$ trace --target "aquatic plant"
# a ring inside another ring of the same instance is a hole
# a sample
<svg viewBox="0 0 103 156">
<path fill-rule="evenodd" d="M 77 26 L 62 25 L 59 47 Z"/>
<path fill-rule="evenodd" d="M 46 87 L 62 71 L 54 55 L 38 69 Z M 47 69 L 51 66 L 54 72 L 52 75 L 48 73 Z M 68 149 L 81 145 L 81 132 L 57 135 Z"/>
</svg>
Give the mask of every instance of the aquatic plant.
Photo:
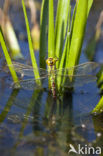
<svg viewBox="0 0 103 156">
<path fill-rule="evenodd" d="M 81 50 L 86 23 L 89 12 L 93 2 L 93 0 L 87 0 L 81 1 L 83 0 L 78 0 L 75 5 L 74 10 L 72 17 L 71 16 L 71 9 L 72 7 L 70 3 L 72 1 L 68 0 L 64 0 L 58 1 L 57 11 L 56 18 L 56 22 L 54 25 L 54 9 L 53 0 L 43 0 L 42 5 L 41 17 L 45 17 L 45 20 L 47 20 L 47 17 L 48 17 L 48 55 L 49 57 L 53 57 L 55 56 L 60 59 L 59 60 L 57 64 L 57 68 L 62 67 L 69 67 L 77 65 L 79 61 Z M 41 36 L 41 43 L 45 45 L 44 41 L 45 42 L 46 42 Z M 48 8 L 48 13 L 47 11 L 45 16 L 45 6 L 49 7 Z M 45 30 L 47 26 L 46 22 L 44 24 L 44 28 Z M 42 22 L 45 22 L 41 18 L 41 25 L 43 25 Z M 65 64 L 65 59 L 67 60 L 66 66 Z M 44 53 L 46 57 L 46 49 Z M 40 51 L 40 55 L 42 55 L 42 51 Z M 49 15 L 47 16 L 47 12 Z M 48 4 L 49 2 L 49 6 Z M 54 26 L 55 24 L 55 28 Z M 65 54 L 65 58 L 64 56 Z"/>
<path fill-rule="evenodd" d="M 56 68 L 59 69 L 69 68 L 78 64 L 81 52 L 86 23 L 89 12 L 93 2 L 93 0 L 83 0 L 85 1 L 80 0 L 76 1 L 72 17 L 71 14 L 71 10 L 72 6 L 71 5 L 70 0 L 64 0 L 58 1 L 57 11 L 56 18 L 56 22 L 54 25 L 54 9 L 53 0 L 43 0 L 42 3 L 41 13 L 40 26 L 40 56 L 40 67 L 45 68 L 46 66 L 45 60 L 47 48 L 47 35 L 46 30 L 48 30 L 48 52 L 48 57 L 54 58 L 58 58 L 58 60 L 56 64 Z M 32 65 L 34 73 L 34 76 L 36 80 L 36 83 L 40 85 L 40 83 L 41 85 L 39 72 L 35 56 L 31 37 L 30 32 L 29 24 L 25 5 L 24 0 L 22 0 L 22 3 L 25 21 L 26 25 L 28 40 L 30 53 Z M 56 78 L 57 87 L 59 91 L 61 88 L 61 81 L 63 85 L 65 82 L 66 77 L 60 76 Z M 58 70 L 59 75 L 65 74 L 65 70 Z M 73 75 L 75 71 L 71 70 L 68 74 L 69 75 Z M 47 17 L 48 19 L 48 29 L 47 28 Z M 71 76 L 71 80 L 72 82 L 72 78 Z"/>
<path fill-rule="evenodd" d="M 9 1 L 7 0 L 4 1 L 3 9 L 0 8 L 0 24 L 4 37 L 6 44 L 9 49 L 10 54 L 12 58 L 16 60 L 17 59 L 23 59 L 23 56 L 21 52 L 20 47 L 18 43 L 18 42 L 14 29 L 12 25 L 12 23 L 9 17 L 8 12 L 10 5 L 9 6 Z"/>
<path fill-rule="evenodd" d="M 29 24 L 27 16 L 26 8 L 25 7 L 24 0 L 22 0 L 23 11 L 24 13 L 25 20 L 27 32 L 29 46 L 30 54 L 33 68 L 35 69 L 36 67 L 36 70 L 34 70 L 34 76 L 37 80 L 38 79 L 40 78 L 37 64 L 34 52 L 34 50 L 32 42 L 31 35 L 30 31 Z M 39 80 L 35 81 L 40 84 L 40 81 Z"/>
<path fill-rule="evenodd" d="M 40 26 L 40 67 L 44 68 L 46 67 L 45 58 L 47 54 L 47 31 L 48 33 L 48 57 L 53 57 L 51 58 L 57 57 L 58 59 L 56 66 L 57 69 L 69 68 L 78 64 L 81 53 L 81 50 L 84 36 L 86 24 L 90 9 L 92 5 L 93 1 L 94 0 L 77 0 L 74 9 L 72 17 L 71 16 L 71 9 L 72 7 L 70 3 L 70 0 L 64 0 L 58 1 L 57 11 L 56 18 L 56 22 L 54 25 L 54 9 L 53 0 L 43 0 L 42 3 L 41 13 Z M 33 65 L 34 69 L 36 67 L 37 69 L 36 61 L 33 53 L 33 48 L 30 35 L 29 24 L 27 19 L 26 8 L 25 10 L 24 0 L 22 0 L 22 2 L 25 18 L 28 36 L 29 47 L 31 50 L 30 49 L 32 63 L 35 62 L 35 65 Z M 65 83 L 65 77 L 66 76 L 62 77 L 58 76 L 56 80 L 57 84 L 57 88 L 60 89 L 61 83 Z M 97 109 L 97 107 L 101 108 L 102 104 L 101 106 L 102 97 L 98 105 L 94 108 L 93 112 L 101 109 Z M 69 75 L 73 75 L 75 71 L 71 70 L 70 69 Z M 48 22 L 48 32 L 47 29 L 47 20 Z M 38 71 L 37 73 L 37 77 L 40 78 L 38 74 Z M 61 74 L 62 70 L 58 72 Z M 34 70 L 34 75 L 36 75 L 36 73 Z"/>
<path fill-rule="evenodd" d="M 19 80 L 16 73 L 13 65 L 9 54 L 4 40 L 1 28 L 0 26 L 0 42 L 4 53 L 5 57 L 6 60 L 8 65 L 9 65 L 9 69 L 12 76 L 13 80 L 17 85 L 17 87 L 20 87 L 19 82 Z"/>
<path fill-rule="evenodd" d="M 103 95 L 94 109 L 92 111 L 93 114 L 97 114 L 97 115 L 101 113 L 103 113 Z"/>
<path fill-rule="evenodd" d="M 85 29 L 86 24 L 88 15 L 93 2 L 93 0 L 83 0 L 85 1 L 80 0 L 76 1 L 72 17 L 71 16 L 71 9 L 72 7 L 70 3 L 72 1 L 68 0 L 64 0 L 58 1 L 57 11 L 56 18 L 56 22 L 54 25 L 54 9 L 53 0 L 43 0 L 42 4 L 41 17 L 41 28 L 43 28 L 44 29 L 40 29 L 41 33 L 40 38 L 40 61 L 44 62 L 45 62 L 45 58 L 47 49 L 45 45 L 46 45 L 47 39 L 46 33 L 47 23 L 47 17 L 48 19 L 48 56 L 51 57 L 57 57 L 58 59 L 56 66 L 58 69 L 61 68 L 68 68 L 77 65 L 79 62 L 83 40 Z M 60 77 L 57 81 L 58 85 L 58 88 L 60 88 L 61 81 L 63 82 L 61 78 Z M 44 63 L 43 66 L 42 67 L 42 63 L 40 62 L 40 64 L 43 69 Z M 72 73 L 68 73 L 72 75 L 73 75 L 73 70 Z M 43 51 L 42 52 L 42 48 L 43 46 Z M 44 37 L 43 39 L 43 35 L 44 33 Z M 55 28 L 54 26 L 55 24 Z"/>
</svg>

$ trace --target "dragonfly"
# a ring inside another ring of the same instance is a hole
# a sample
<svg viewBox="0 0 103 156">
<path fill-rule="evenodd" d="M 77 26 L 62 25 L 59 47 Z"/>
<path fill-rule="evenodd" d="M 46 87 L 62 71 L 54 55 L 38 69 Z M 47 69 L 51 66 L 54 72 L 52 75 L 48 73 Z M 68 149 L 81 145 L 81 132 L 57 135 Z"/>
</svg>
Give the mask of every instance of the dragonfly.
<svg viewBox="0 0 103 156">
<path fill-rule="evenodd" d="M 94 81 L 96 81 L 96 75 L 99 71 L 101 67 L 100 64 L 99 64 L 95 62 L 87 62 L 73 67 L 69 68 L 56 69 L 55 65 L 58 60 L 59 59 L 55 58 L 49 57 L 46 61 L 48 67 L 47 71 L 46 69 L 38 68 L 39 69 L 40 79 L 41 83 L 42 81 L 42 87 L 46 88 L 45 87 L 45 84 L 47 88 L 48 86 L 48 81 L 50 82 L 51 90 L 54 98 L 56 95 L 56 84 L 57 79 L 61 80 L 60 82 L 60 86 L 63 87 L 69 88 L 78 86 L 82 86 L 84 84 Z M 25 65 L 17 62 L 13 62 L 14 67 L 17 73 L 21 74 L 22 77 L 26 76 L 26 79 L 22 80 L 20 80 L 20 84 L 21 88 L 33 90 L 33 89 L 41 87 L 41 86 L 38 86 L 37 82 L 36 84 L 36 80 L 34 77 L 34 72 L 32 72 L 37 70 L 38 69 L 33 69 L 33 67 L 29 65 Z M 62 78 L 65 78 L 65 82 L 61 81 L 64 79 Z M 13 84 L 14 88 L 16 87 L 15 83 Z M 70 73 L 75 73 L 72 75 L 68 74 Z M 75 80 L 73 81 L 71 81 L 71 78 Z"/>
</svg>

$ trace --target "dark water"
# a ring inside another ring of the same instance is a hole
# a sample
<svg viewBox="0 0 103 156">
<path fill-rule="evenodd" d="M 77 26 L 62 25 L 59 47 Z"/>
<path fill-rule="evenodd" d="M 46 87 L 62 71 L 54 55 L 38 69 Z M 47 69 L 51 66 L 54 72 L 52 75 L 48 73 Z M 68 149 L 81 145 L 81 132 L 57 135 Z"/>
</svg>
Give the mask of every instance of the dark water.
<svg viewBox="0 0 103 156">
<path fill-rule="evenodd" d="M 68 153 L 70 149 L 70 143 L 74 146 L 77 151 L 79 143 L 83 147 L 87 146 L 91 146 L 96 148 L 98 145 L 102 150 L 103 140 L 103 115 L 91 115 L 90 111 L 91 112 L 98 102 L 100 98 L 99 90 L 97 87 L 96 82 L 89 83 L 77 88 L 72 92 L 66 92 L 64 96 L 61 94 L 54 100 L 51 94 L 48 90 L 41 90 L 37 89 L 32 91 L 20 89 L 21 90 L 13 90 L 11 86 L 12 82 L 10 75 L 2 70 L 0 73 L 0 155 L 5 156 L 35 156 L 53 156 L 78 155 L 80 154 Z M 19 41 L 19 43 L 26 60 L 27 62 L 28 54 L 28 50 L 29 52 L 27 40 L 23 41 Z M 88 60 L 83 53 L 81 56 L 80 62 L 84 62 Z M 22 27 L 17 26 L 16 31 L 17 29 L 17 34 L 22 31 Z M 4 58 L 0 56 L 0 65 L 2 65 Z M 38 59 L 38 52 L 36 52 L 36 56 Z M 93 154 L 96 155 L 101 155 L 99 154 Z M 84 155 L 83 153 L 79 155 Z"/>
</svg>

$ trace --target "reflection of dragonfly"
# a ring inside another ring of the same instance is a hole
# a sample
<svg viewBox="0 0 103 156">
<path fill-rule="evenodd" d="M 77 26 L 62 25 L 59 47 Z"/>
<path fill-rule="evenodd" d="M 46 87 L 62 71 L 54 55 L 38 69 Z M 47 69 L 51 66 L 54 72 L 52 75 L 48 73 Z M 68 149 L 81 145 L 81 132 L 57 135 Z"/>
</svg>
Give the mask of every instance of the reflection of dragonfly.
<svg viewBox="0 0 103 156">
<path fill-rule="evenodd" d="M 48 70 L 47 70 L 40 68 L 39 69 L 41 83 L 42 81 L 44 85 L 45 83 L 47 88 L 47 78 L 49 79 L 51 83 L 51 87 L 53 95 L 54 97 L 55 95 L 55 83 L 59 77 L 62 78 L 58 80 L 63 80 L 61 79 L 65 78 L 65 82 L 61 81 L 60 84 L 62 87 L 66 87 L 68 88 L 82 85 L 89 82 L 96 80 L 96 75 L 98 72 L 100 68 L 100 65 L 97 63 L 93 62 L 89 62 L 69 68 L 65 69 L 65 68 L 56 70 L 55 67 L 54 67 L 57 60 L 58 59 L 48 58 L 46 62 L 47 62 L 48 68 Z M 29 89 L 33 89 L 39 86 L 36 83 L 36 79 L 33 78 L 34 75 L 33 70 L 37 71 L 35 70 L 37 69 L 33 69 L 32 66 L 22 64 L 14 62 L 13 64 L 17 73 L 20 73 L 21 75 L 29 77 L 31 79 L 20 80 L 20 84 L 22 88 Z M 76 80 L 71 82 L 70 78 L 74 78 L 72 79 Z M 74 75 L 69 75 L 69 73 L 74 73 Z"/>
</svg>

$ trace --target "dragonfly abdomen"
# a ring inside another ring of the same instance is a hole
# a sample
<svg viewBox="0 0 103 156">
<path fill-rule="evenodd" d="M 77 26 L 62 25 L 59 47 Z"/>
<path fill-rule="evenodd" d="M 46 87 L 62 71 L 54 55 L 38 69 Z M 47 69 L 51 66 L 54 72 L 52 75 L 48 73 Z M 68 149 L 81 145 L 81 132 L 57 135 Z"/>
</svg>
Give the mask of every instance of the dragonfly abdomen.
<svg viewBox="0 0 103 156">
<path fill-rule="evenodd" d="M 56 91 L 55 80 L 55 76 L 51 78 L 51 89 L 54 99 L 56 96 Z"/>
</svg>

